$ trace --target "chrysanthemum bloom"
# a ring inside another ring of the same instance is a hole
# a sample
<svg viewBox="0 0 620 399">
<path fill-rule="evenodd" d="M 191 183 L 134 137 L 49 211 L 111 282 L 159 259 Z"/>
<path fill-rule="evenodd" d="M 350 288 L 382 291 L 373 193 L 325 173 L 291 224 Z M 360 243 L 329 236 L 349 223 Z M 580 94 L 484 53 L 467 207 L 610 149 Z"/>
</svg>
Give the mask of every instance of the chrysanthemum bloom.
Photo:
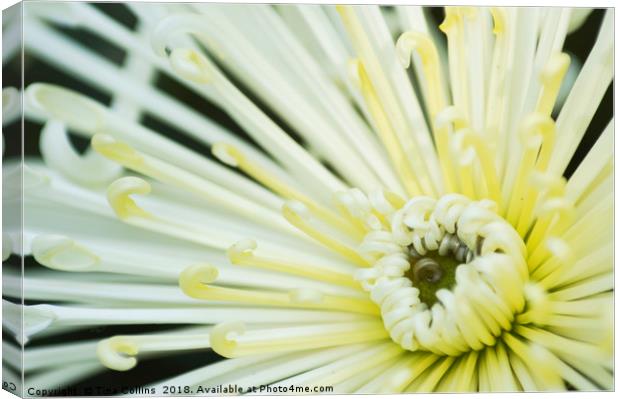
<svg viewBox="0 0 620 399">
<path fill-rule="evenodd" d="M 24 363 L 27 387 L 54 387 L 79 382 L 103 369 L 150 371 L 141 359 L 212 350 L 223 358 L 150 382 L 159 394 L 210 393 L 195 387 L 270 385 L 263 393 L 307 386 L 346 392 L 599 390 L 612 388 L 612 120 L 567 180 L 564 174 L 613 77 L 613 16 L 607 11 L 594 45 L 581 69 L 562 50 L 568 31 L 583 18 L 582 11 L 558 8 L 448 8 L 438 30 L 422 8 L 285 6 L 129 4 L 139 24 L 132 30 L 90 5 L 64 3 L 26 4 L 25 52 L 78 81 L 68 89 L 43 75 L 23 92 L 28 119 L 44 124 L 39 141 L 41 159 L 28 159 L 25 168 L 25 255 L 32 254 L 39 266 L 26 267 L 24 329 L 9 320 L 6 326 L 27 342 Z M 88 34 L 126 52 L 122 66 L 83 45 L 69 38 Z M 115 325 L 149 325 L 148 329 L 102 337 L 88 328 Z M 5 296 L 19 298 L 18 272 L 5 274 Z M 91 146 L 83 154 L 74 149 L 69 136 L 87 137 Z M 571 71 L 570 94 L 560 95 L 562 82 Z M 19 306 L 5 301 L 5 314 L 19 314 Z M 221 109 L 230 117 L 225 128 L 213 122 L 223 120 Z"/>
</svg>

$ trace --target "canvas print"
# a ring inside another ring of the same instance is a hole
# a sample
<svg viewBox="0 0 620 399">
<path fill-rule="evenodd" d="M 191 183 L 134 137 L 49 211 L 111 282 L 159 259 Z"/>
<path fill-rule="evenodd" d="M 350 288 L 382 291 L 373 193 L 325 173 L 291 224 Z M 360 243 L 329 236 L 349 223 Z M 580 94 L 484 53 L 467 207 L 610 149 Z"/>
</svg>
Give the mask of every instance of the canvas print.
<svg viewBox="0 0 620 399">
<path fill-rule="evenodd" d="M 3 389 L 22 397 L 69 396 L 135 396 L 314 395 L 348 393 L 606 391 L 614 390 L 613 169 L 614 12 L 613 8 L 270 4 L 27 1 L 3 11 L 2 171 Z"/>
</svg>

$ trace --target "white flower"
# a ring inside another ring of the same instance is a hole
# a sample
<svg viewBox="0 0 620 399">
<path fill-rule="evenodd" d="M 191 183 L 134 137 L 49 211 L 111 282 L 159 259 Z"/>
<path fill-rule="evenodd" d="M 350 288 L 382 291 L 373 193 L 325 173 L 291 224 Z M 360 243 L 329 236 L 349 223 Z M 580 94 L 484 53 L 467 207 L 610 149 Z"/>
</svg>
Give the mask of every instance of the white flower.
<svg viewBox="0 0 620 399">
<path fill-rule="evenodd" d="M 429 14 L 419 7 L 337 6 L 286 6 L 128 3 L 139 24 L 132 30 L 87 3 L 26 3 L 25 51 L 112 99 L 108 105 L 45 78 L 28 86 L 23 94 L 27 119 L 44 124 L 39 141 L 41 159 L 28 158 L 24 167 L 24 255 L 32 255 L 40 267 L 28 264 L 23 281 L 25 299 L 23 332 L 19 323 L 20 305 L 4 300 L 5 326 L 23 343 L 102 325 L 167 325 L 175 328 L 25 347 L 26 387 L 55 387 L 78 382 L 107 368 L 123 371 L 141 367 L 140 359 L 210 348 L 225 359 L 151 383 L 151 387 L 180 386 L 196 394 L 195 387 L 232 383 L 244 387 L 332 386 L 336 392 L 600 390 L 612 388 L 612 153 L 613 119 L 567 181 L 563 175 L 613 78 L 613 10 L 607 10 L 594 46 L 580 70 L 562 50 L 567 33 L 585 19 L 584 14 L 567 8 L 447 8 L 440 29 L 447 38 L 447 47 Z M 235 122 L 221 127 L 222 116 L 209 118 L 154 81 L 164 75 L 225 112 Z M 73 40 L 53 26 L 94 34 L 126 52 L 122 67 Z M 20 298 L 19 273 L 6 269 L 5 297 Z M 19 232 L 4 231 L 3 258 L 19 252 Z M 69 140 L 73 134 L 89 139 L 88 151 L 81 155 Z M 200 144 L 185 145 L 167 132 L 171 127 Z M 5 166 L 5 182 L 21 177 L 16 163 Z M 13 205 L 20 191 L 8 189 L 3 203 Z M 15 345 L 5 347 L 9 363 L 18 361 Z M 567 95 L 561 87 L 567 73 L 575 81 Z M 2 98 L 15 99 L 20 93 L 5 88 Z M 155 127 L 140 115 L 166 123 Z M 250 138 L 232 133 L 235 124 Z M 214 157 L 199 151 L 206 144 Z"/>
</svg>

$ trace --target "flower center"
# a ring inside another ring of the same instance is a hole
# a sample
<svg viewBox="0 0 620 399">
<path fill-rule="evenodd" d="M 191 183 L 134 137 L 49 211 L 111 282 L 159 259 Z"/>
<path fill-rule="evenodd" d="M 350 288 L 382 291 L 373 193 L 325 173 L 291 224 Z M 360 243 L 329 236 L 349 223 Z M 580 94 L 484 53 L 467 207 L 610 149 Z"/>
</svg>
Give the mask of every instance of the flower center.
<svg viewBox="0 0 620 399">
<path fill-rule="evenodd" d="M 457 266 L 471 259 L 472 252 L 453 235 L 448 234 L 443 238 L 444 243 L 441 251 L 431 251 L 423 256 L 416 252 L 414 248 L 410 246 L 408 251 L 410 268 L 403 274 L 412 281 L 413 286 L 419 290 L 419 297 L 421 301 L 430 307 L 437 301 L 436 292 L 441 289 L 451 289 L 455 284 L 455 275 Z"/>
<path fill-rule="evenodd" d="M 372 261 L 372 267 L 358 272 L 356 277 L 370 294 L 371 298 L 380 308 L 384 324 L 392 339 L 407 350 L 426 350 L 443 355 L 455 355 L 493 345 L 502 332 L 511 328 L 515 315 L 522 311 L 525 304 L 524 287 L 528 279 L 528 272 L 525 260 L 526 249 L 521 238 L 511 225 L 495 213 L 495 203 L 486 200 L 473 201 L 461 195 L 449 194 L 437 200 L 427 197 L 415 197 L 389 216 L 389 228 L 379 228 L 367 234 L 362 244 L 364 255 Z"/>
</svg>

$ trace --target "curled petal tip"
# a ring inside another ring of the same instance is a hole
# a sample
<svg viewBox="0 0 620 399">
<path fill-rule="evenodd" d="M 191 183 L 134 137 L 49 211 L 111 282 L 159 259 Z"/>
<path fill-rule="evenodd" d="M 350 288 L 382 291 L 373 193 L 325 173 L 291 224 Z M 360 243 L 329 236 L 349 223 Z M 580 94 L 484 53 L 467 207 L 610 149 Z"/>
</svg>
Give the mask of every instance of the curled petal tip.
<svg viewBox="0 0 620 399">
<path fill-rule="evenodd" d="M 204 55 L 195 50 L 186 48 L 177 48 L 172 51 L 170 55 L 170 60 L 172 68 L 182 77 L 193 82 L 206 84 L 213 80 L 213 67 Z"/>
<path fill-rule="evenodd" d="M 241 155 L 239 151 L 233 146 L 229 144 L 220 142 L 213 145 L 211 149 L 212 154 L 219 160 L 225 164 L 234 167 L 238 166 Z"/>
<path fill-rule="evenodd" d="M 203 285 L 215 282 L 219 275 L 218 269 L 214 266 L 207 264 L 196 264 L 188 267 L 182 271 L 179 277 L 179 286 L 185 294 L 191 297 L 199 297 L 198 293 L 207 288 Z"/>
<path fill-rule="evenodd" d="M 145 195 L 150 194 L 151 186 L 146 180 L 136 177 L 130 176 L 121 178 L 110 184 L 107 191 L 107 195 L 108 201 L 116 214 L 121 219 L 125 219 L 134 216 L 139 216 L 148 217 L 150 215 L 136 204 L 129 196 L 134 194 Z"/>
<path fill-rule="evenodd" d="M 91 133 L 98 130 L 101 130 L 106 123 L 106 110 L 101 104 L 91 99 L 76 92 L 55 85 L 43 83 L 33 83 L 26 88 L 24 99 L 24 106 L 39 114 L 62 121 L 71 127 L 77 130 Z"/>
<path fill-rule="evenodd" d="M 174 37 L 184 34 L 193 34 L 202 38 L 206 38 L 205 20 L 201 15 L 190 13 L 177 13 L 168 16 L 160 20 L 155 26 L 151 34 L 151 46 L 154 52 L 160 56 L 165 57 L 170 47 L 169 45 Z"/>
<path fill-rule="evenodd" d="M 552 138 L 555 133 L 555 123 L 551 117 L 540 113 L 535 112 L 527 116 L 521 126 L 520 135 L 522 142 L 528 145 L 540 145 L 543 140 Z"/>
<path fill-rule="evenodd" d="M 99 257 L 86 248 L 79 245 L 69 238 L 61 235 L 39 235 L 32 240 L 32 252 L 37 262 L 50 268 L 55 269 L 69 271 L 86 271 L 94 269 L 99 263 Z"/>
<path fill-rule="evenodd" d="M 114 337 L 100 341 L 97 346 L 97 356 L 102 364 L 107 367 L 114 370 L 121 371 L 129 370 L 135 367 L 137 363 L 137 359 L 135 357 L 138 353 L 138 347 L 133 343 L 123 339 L 122 337 Z"/>
<path fill-rule="evenodd" d="M 252 256 L 253 252 L 257 247 L 257 242 L 252 239 L 244 239 L 237 242 L 230 247 L 227 252 L 229 259 L 233 264 L 237 262 L 243 258 L 247 258 Z"/>
<path fill-rule="evenodd" d="M 413 48 L 413 44 L 410 39 L 407 33 L 413 33 L 411 32 L 407 32 L 402 34 L 401 34 L 397 40 L 396 45 L 396 51 L 398 59 L 401 65 L 406 69 L 410 67 Z"/>
<path fill-rule="evenodd" d="M 244 323 L 235 321 L 236 322 L 226 322 L 216 325 L 210 333 L 210 341 L 212 349 L 217 353 L 222 356 L 229 358 L 235 357 L 235 350 L 237 346 L 234 336 L 242 335 L 246 329 Z"/>
</svg>

